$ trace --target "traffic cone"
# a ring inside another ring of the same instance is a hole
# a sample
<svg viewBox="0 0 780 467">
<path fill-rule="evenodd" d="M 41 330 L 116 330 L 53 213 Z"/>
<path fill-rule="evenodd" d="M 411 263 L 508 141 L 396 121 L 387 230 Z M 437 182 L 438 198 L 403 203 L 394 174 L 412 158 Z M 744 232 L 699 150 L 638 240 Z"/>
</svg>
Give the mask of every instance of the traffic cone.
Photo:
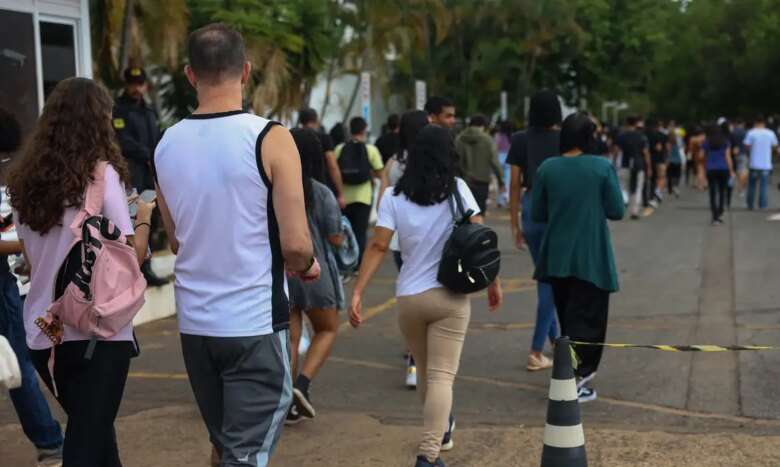
<svg viewBox="0 0 780 467">
<path fill-rule="evenodd" d="M 556 340 L 554 352 L 554 365 L 550 385 L 547 417 L 544 435 L 544 444 L 541 463 L 541 467 L 587 467 L 587 459 L 576 384 L 572 362 L 572 355 L 569 337 L 562 337 Z"/>
</svg>

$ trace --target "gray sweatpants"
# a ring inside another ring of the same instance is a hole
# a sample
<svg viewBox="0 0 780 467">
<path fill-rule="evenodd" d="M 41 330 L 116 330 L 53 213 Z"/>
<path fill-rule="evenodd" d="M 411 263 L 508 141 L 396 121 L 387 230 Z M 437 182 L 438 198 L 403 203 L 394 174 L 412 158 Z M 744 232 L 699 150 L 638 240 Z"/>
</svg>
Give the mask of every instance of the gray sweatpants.
<svg viewBox="0 0 780 467">
<path fill-rule="evenodd" d="M 211 337 L 181 334 L 183 356 L 192 389 L 212 442 L 221 457 L 220 467 L 232 467 L 243 466 L 266 467 L 281 433 L 282 426 L 292 399 L 292 385 L 289 355 L 289 338 L 287 329 L 269 335 L 245 337 Z"/>
</svg>

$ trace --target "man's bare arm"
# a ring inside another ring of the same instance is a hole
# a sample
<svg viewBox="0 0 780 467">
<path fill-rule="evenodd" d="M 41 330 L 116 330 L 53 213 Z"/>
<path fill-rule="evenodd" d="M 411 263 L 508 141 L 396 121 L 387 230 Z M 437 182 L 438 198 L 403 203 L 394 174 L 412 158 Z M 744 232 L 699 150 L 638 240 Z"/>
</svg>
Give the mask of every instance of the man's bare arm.
<svg viewBox="0 0 780 467">
<path fill-rule="evenodd" d="M 155 186 L 157 194 L 157 207 L 159 208 L 164 228 L 166 232 L 171 249 L 174 254 L 178 254 L 179 246 L 175 231 L 175 225 L 166 202 L 159 185 L 155 182 Z"/>
<path fill-rule="evenodd" d="M 282 252 L 289 271 L 302 272 L 311 265 L 313 250 L 305 209 L 300 158 L 295 142 L 287 129 L 280 126 L 274 126 L 263 139 L 261 150 L 264 169 L 272 184 L 273 208 L 277 214 Z"/>
</svg>

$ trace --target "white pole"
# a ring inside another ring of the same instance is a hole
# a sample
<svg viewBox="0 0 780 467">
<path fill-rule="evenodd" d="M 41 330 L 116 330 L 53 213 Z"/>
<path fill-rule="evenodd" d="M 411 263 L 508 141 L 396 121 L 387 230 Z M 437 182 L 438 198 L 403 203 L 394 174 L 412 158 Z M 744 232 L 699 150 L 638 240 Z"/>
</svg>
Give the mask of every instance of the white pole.
<svg viewBox="0 0 780 467">
<path fill-rule="evenodd" d="M 415 80 L 415 106 L 416 110 L 423 110 L 427 99 L 427 85 L 425 81 L 419 80 Z"/>
<path fill-rule="evenodd" d="M 361 75 L 360 89 L 361 87 L 361 101 L 362 117 L 367 121 L 369 132 L 372 128 L 371 119 L 371 78 L 370 73 L 364 71 Z"/>
</svg>

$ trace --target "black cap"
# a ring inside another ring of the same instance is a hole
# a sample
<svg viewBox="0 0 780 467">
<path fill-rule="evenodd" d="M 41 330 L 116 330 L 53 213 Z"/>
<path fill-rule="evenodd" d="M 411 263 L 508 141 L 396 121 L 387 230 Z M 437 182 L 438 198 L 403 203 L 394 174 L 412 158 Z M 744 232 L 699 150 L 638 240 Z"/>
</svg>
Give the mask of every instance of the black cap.
<svg viewBox="0 0 780 467">
<path fill-rule="evenodd" d="M 125 83 L 130 84 L 144 84 L 147 80 L 147 76 L 145 70 L 141 67 L 128 67 L 124 72 L 124 79 Z"/>
</svg>

